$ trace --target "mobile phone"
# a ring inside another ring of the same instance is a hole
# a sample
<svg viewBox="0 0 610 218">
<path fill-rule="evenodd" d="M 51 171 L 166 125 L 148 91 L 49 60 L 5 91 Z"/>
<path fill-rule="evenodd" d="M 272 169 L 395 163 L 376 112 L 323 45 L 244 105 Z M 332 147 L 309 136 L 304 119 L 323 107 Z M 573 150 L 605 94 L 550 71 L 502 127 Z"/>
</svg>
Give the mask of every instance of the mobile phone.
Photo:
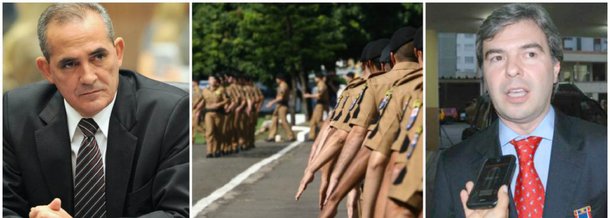
<svg viewBox="0 0 610 218">
<path fill-rule="evenodd" d="M 467 207 L 471 209 L 486 209 L 495 207 L 497 203 L 497 192 L 502 185 L 506 185 L 510 187 L 509 185 L 512 180 L 515 168 L 515 161 L 516 159 L 514 155 L 506 155 L 496 158 L 491 158 L 487 159 L 480 170 L 476 181 L 467 201 Z"/>
</svg>

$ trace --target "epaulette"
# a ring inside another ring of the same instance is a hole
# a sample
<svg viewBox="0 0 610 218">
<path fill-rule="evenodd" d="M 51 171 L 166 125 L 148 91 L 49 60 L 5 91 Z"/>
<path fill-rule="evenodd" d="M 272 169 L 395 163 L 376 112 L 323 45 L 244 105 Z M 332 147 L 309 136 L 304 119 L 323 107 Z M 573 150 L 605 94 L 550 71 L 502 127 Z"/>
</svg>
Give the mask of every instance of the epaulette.
<svg viewBox="0 0 610 218">
<path fill-rule="evenodd" d="M 422 71 L 422 68 L 419 68 L 409 72 L 406 74 L 401 78 L 395 81 L 392 86 L 398 86 L 413 80 L 417 78 L 421 77 L 424 75 L 421 73 L 417 73 Z"/>
<path fill-rule="evenodd" d="M 382 72 L 372 73 L 371 73 L 367 79 L 368 80 L 375 77 L 382 75 L 383 75 L 387 72 L 383 71 Z"/>
<path fill-rule="evenodd" d="M 361 78 L 355 78 L 354 80 L 349 83 L 346 87 L 346 89 L 348 89 L 356 87 L 366 82 L 367 81 Z"/>
</svg>

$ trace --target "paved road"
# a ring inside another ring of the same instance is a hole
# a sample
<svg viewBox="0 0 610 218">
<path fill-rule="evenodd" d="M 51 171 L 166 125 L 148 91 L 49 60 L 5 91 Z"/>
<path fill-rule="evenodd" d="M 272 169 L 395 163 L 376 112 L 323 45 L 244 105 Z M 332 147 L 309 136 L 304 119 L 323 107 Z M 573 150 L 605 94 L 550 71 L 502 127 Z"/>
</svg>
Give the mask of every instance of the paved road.
<svg viewBox="0 0 610 218">
<path fill-rule="evenodd" d="M 234 189 L 226 194 L 199 213 L 196 217 L 238 217 L 285 218 L 314 217 L 318 215 L 317 196 L 319 180 L 315 180 L 299 201 L 294 201 L 294 195 L 303 172 L 311 146 L 311 141 L 300 144 L 288 153 L 259 170 Z M 211 159 L 202 158 L 205 145 L 194 145 L 193 150 L 193 204 L 202 198 L 207 196 L 227 183 L 235 176 L 259 161 L 276 153 L 286 147 L 289 143 L 265 143 L 259 140 L 255 149 L 238 154 L 221 158 Z M 340 207 L 338 217 L 346 217 L 344 207 Z"/>
</svg>

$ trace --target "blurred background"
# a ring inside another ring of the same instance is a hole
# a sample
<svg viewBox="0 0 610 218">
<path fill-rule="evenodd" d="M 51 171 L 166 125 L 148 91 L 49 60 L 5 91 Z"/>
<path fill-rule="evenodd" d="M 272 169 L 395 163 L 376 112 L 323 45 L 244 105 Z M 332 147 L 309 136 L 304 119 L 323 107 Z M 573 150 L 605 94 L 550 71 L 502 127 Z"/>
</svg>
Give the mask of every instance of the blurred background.
<svg viewBox="0 0 610 218">
<path fill-rule="evenodd" d="M 441 151 L 454 145 L 487 127 L 498 117 L 484 87 L 482 72 L 478 67 L 476 55 L 476 33 L 484 20 L 494 10 L 504 4 L 426 4 L 426 150 L 427 159 L 426 172 L 427 194 L 431 197 L 438 155 Z M 577 4 L 553 3 L 551 4 L 541 4 L 549 13 L 563 39 L 564 59 L 561 63 L 560 77 L 550 102 L 554 107 L 565 114 L 607 126 L 607 4 L 584 3 Z"/>
<path fill-rule="evenodd" d="M 186 82 L 190 81 L 191 74 L 189 70 L 189 3 L 102 3 L 108 12 L 113 22 L 115 36 L 124 38 L 126 45 L 122 68 L 136 71 L 148 77 L 165 82 Z M 43 3 L 3 3 L 3 92 L 29 83 L 44 79 L 36 68 L 35 58 L 42 55 L 38 43 L 36 31 L 37 22 L 41 13 L 51 4 Z"/>
<path fill-rule="evenodd" d="M 349 72 L 361 75 L 361 67 L 358 61 L 364 46 L 370 41 L 382 38 L 390 38 L 396 29 L 407 26 L 422 27 L 423 5 L 418 3 L 370 3 L 366 4 L 344 3 L 318 3 L 314 4 L 282 3 L 252 3 L 248 4 L 238 3 L 193 3 L 192 47 L 193 59 L 193 80 L 198 81 L 201 88 L 205 87 L 209 75 L 231 71 L 239 74 L 253 76 L 267 99 L 274 99 L 276 82 L 272 79 L 279 74 L 286 75 L 291 89 L 290 112 L 290 120 L 296 120 L 294 114 L 299 112 L 309 117 L 313 102 L 303 101 L 300 92 L 316 93 L 313 75 L 318 72 L 327 75 L 327 83 L 331 88 L 331 107 L 335 103 L 336 93 L 345 83 L 343 76 Z M 265 113 L 273 112 L 272 108 L 261 111 Z"/>
</svg>

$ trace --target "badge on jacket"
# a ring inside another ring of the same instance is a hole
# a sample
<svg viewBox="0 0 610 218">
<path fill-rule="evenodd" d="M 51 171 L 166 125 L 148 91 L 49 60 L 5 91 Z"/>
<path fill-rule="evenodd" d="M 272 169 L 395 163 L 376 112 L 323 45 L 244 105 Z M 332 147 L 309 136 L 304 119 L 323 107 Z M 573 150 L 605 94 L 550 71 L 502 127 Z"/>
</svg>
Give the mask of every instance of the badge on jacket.
<svg viewBox="0 0 610 218">
<path fill-rule="evenodd" d="M 380 115 L 383 114 L 384 109 L 386 108 L 392 96 L 392 89 L 391 89 L 387 91 L 386 90 L 385 96 L 378 107 L 378 110 Z"/>
<path fill-rule="evenodd" d="M 423 129 L 422 127 L 418 127 L 417 131 L 416 131 L 414 136 L 410 143 L 409 149 L 407 152 L 407 159 L 408 161 L 411 157 L 415 149 L 420 136 L 423 131 Z"/>
<path fill-rule="evenodd" d="M 592 217 L 591 212 L 591 207 L 589 206 L 587 206 L 573 211 L 574 213 L 574 217 L 577 218 L 590 218 Z"/>
<path fill-rule="evenodd" d="M 364 87 L 354 100 L 352 102 L 348 110 L 349 111 L 351 112 L 354 107 L 360 99 L 364 93 L 366 89 L 366 87 Z"/>
<path fill-rule="evenodd" d="M 407 124 L 405 128 L 408 130 L 412 127 L 418 115 L 419 111 L 421 107 L 421 103 L 419 100 L 415 100 L 411 111 L 412 111 Z"/>
</svg>

